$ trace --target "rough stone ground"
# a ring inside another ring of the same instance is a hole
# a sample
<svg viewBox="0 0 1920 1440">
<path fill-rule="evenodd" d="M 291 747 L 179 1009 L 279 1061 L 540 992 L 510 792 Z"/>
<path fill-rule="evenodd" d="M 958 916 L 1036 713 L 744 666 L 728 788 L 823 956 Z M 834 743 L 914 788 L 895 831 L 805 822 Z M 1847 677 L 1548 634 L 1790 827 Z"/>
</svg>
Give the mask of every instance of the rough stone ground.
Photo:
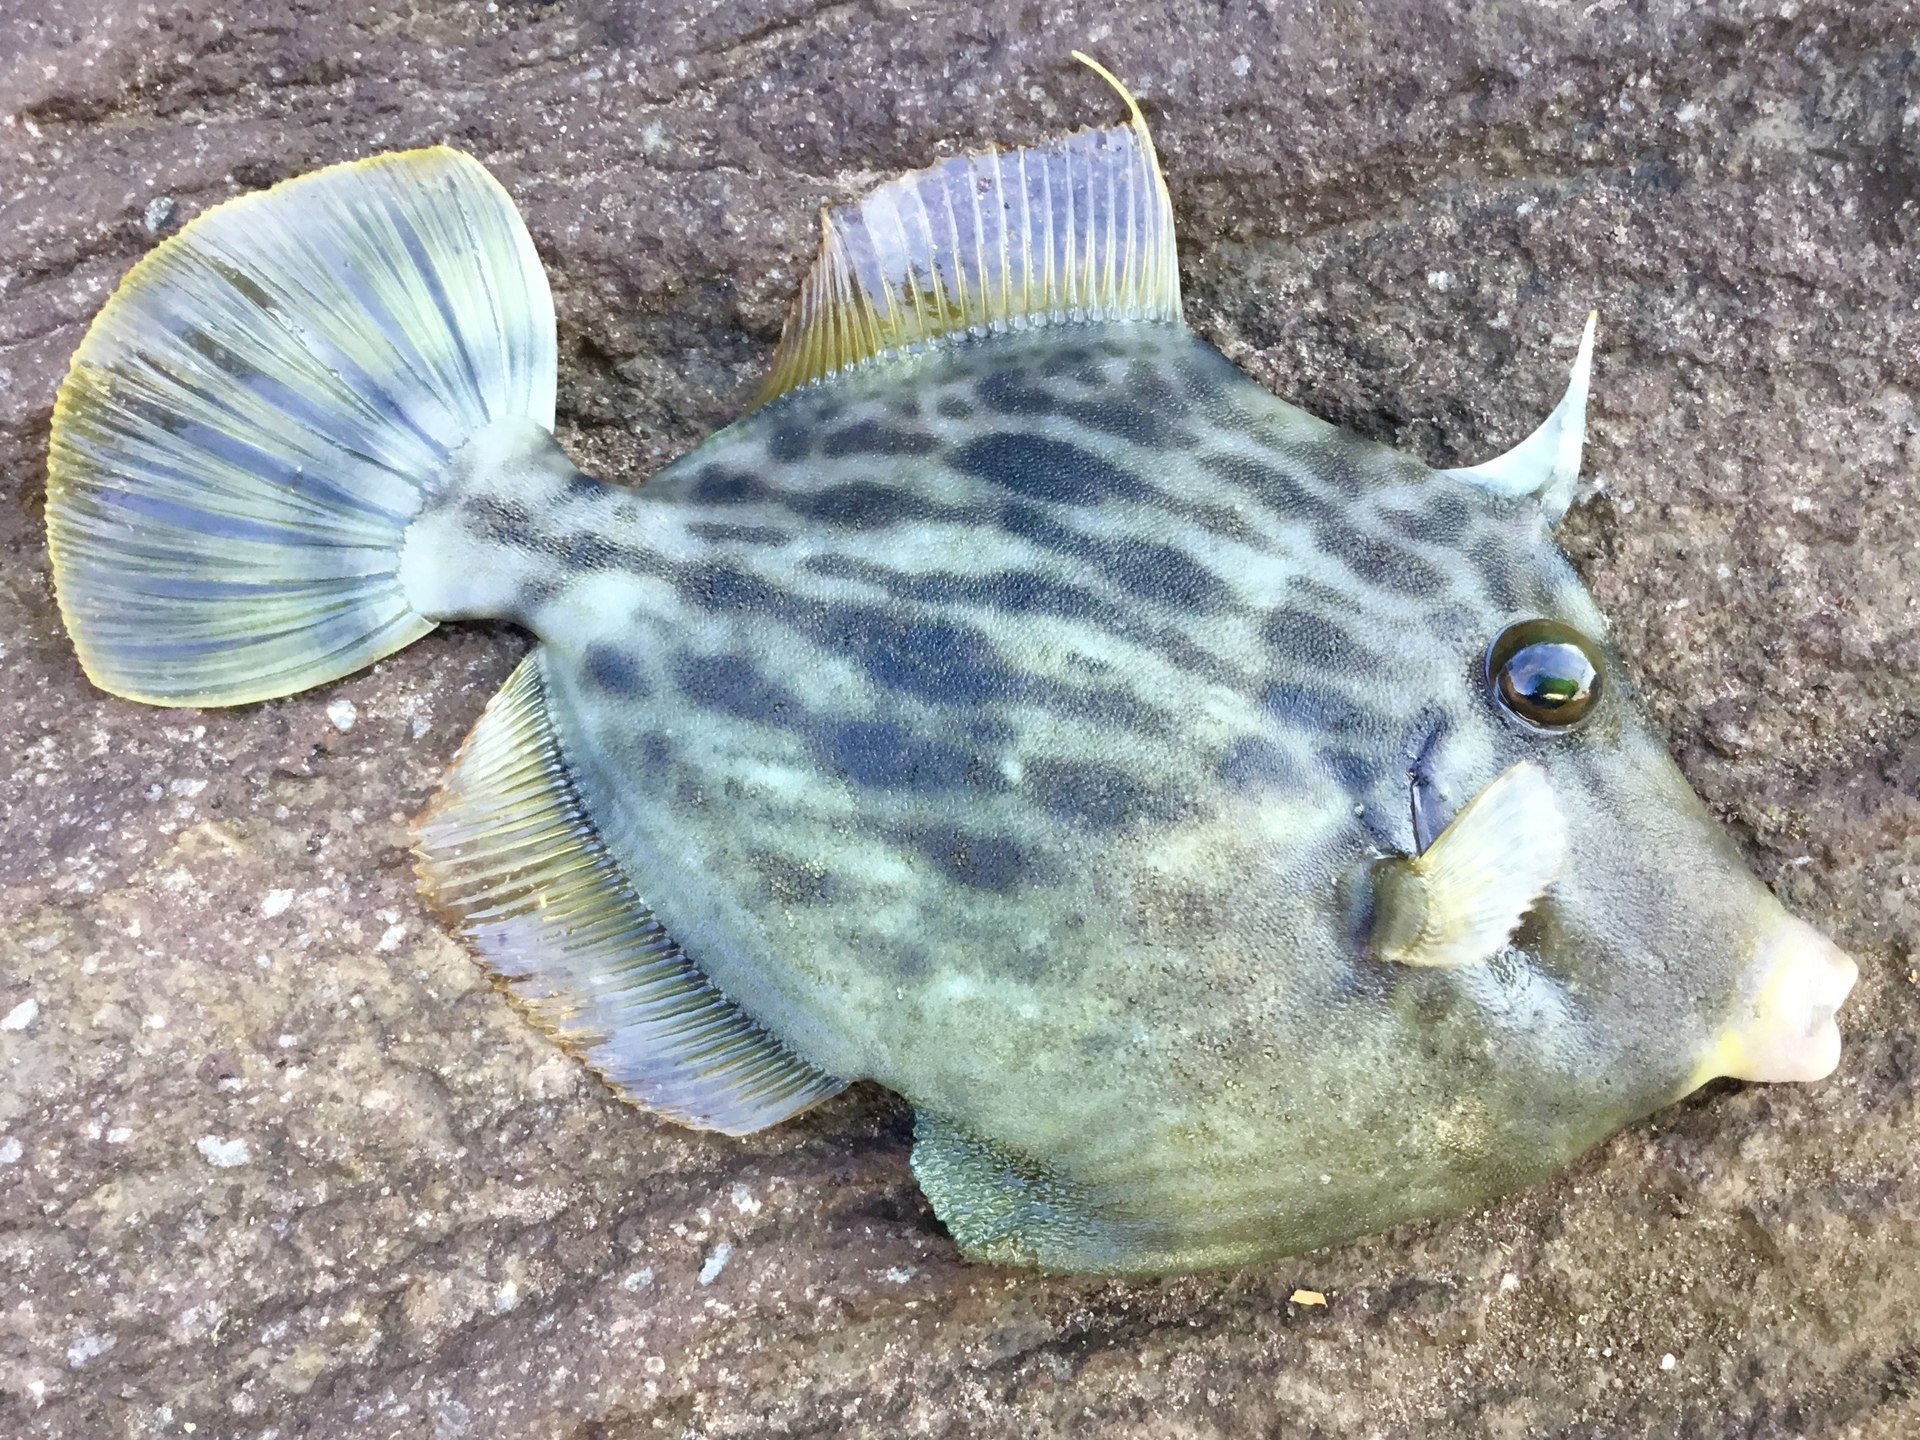
<svg viewBox="0 0 1920 1440">
<path fill-rule="evenodd" d="M 0 1432 L 23 1436 L 1582 1436 L 1902 1437 L 1920 1433 L 1920 1061 L 1920 509 L 1920 80 L 1913 4 L 1809 0 L 1033 4 L 364 0 L 0 0 L 0 704 L 6 752 L 0 888 Z M 56 622 L 39 527 L 47 415 L 64 359 L 117 276 L 161 233 L 237 191 L 373 149 L 449 140 L 481 155 L 519 198 L 554 277 L 561 317 L 563 438 L 591 467 L 634 480 L 744 407 L 810 247 L 815 207 L 955 148 L 1020 141 L 1114 115 L 1113 99 L 1066 55 L 1093 48 L 1146 98 L 1172 178 L 1193 321 L 1280 393 L 1441 463 L 1481 457 L 1521 436 L 1556 396 L 1586 307 L 1604 317 L 1589 468 L 1596 489 L 1563 528 L 1690 775 L 1790 904 L 1834 933 L 1862 963 L 1840 1074 L 1819 1087 L 1713 1087 L 1603 1146 L 1562 1178 L 1492 1208 L 1256 1270 L 1147 1285 L 1036 1277 L 961 1264 L 910 1182 L 904 1108 L 870 1088 L 744 1143 L 678 1132 L 610 1101 L 509 1011 L 414 899 L 405 827 L 521 644 L 509 631 L 458 626 L 328 691 L 228 713 L 147 712 L 89 689 Z M 1296 1284 L 1326 1292 L 1325 1309 L 1289 1304 Z"/>
</svg>

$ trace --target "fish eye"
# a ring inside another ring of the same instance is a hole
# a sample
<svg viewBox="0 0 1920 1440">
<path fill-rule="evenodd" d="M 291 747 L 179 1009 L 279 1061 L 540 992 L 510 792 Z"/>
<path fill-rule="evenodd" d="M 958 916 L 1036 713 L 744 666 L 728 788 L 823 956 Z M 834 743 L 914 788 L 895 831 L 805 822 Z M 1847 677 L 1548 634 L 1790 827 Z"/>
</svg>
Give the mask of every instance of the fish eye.
<svg viewBox="0 0 1920 1440">
<path fill-rule="evenodd" d="M 1487 682 L 1499 704 L 1527 727 L 1549 731 L 1565 731 L 1580 723 L 1591 711 L 1603 688 L 1603 669 L 1594 643 L 1570 626 L 1552 619 L 1535 619 L 1510 625 L 1497 636 L 1486 655 Z"/>
</svg>

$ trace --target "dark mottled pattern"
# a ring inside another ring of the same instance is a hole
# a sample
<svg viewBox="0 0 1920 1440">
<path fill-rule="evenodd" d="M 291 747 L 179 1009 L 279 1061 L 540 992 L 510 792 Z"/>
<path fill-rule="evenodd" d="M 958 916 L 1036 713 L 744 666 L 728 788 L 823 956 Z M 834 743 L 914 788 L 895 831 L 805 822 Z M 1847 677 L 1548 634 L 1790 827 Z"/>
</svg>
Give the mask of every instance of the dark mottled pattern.
<svg viewBox="0 0 1920 1440">
<path fill-rule="evenodd" d="M 1117 326 L 1072 344 L 1050 334 L 1009 335 L 889 361 L 775 400 L 665 470 L 638 495 L 521 477 L 473 497 L 459 518 L 476 554 L 460 573 L 468 613 L 521 613 L 549 645 L 557 724 L 593 815 L 663 921 L 727 993 L 826 1071 L 876 1077 L 955 1123 L 1034 1125 L 1029 1144 L 1165 1195 L 1185 1192 L 1196 1154 L 1252 1178 L 1340 1133 L 1382 1133 L 1398 1155 L 1435 1145 L 1434 1107 L 1472 1144 L 1480 1093 L 1402 1105 L 1403 1096 L 1318 1089 L 1310 1057 L 1335 1044 L 1402 1064 L 1408 1016 L 1449 1055 L 1532 1054 L 1551 1044 L 1526 1017 L 1494 1036 L 1445 975 L 1377 975 L 1364 945 L 1371 861 L 1430 841 L 1450 813 L 1517 756 L 1553 756 L 1542 737 L 1513 735 L 1488 702 L 1474 665 L 1494 633 L 1534 609 L 1597 624 L 1533 515 L 1291 411 L 1178 327 Z M 1259 1077 L 1233 1093 L 1204 1085 L 1222 1055 Z M 1169 1162 L 1145 1161 L 1124 1140 L 1157 1124 Z M 1100 1085 L 1080 1086 L 1071 1056 L 1099 1056 Z M 507 587 L 517 611 L 475 592 Z"/>
</svg>

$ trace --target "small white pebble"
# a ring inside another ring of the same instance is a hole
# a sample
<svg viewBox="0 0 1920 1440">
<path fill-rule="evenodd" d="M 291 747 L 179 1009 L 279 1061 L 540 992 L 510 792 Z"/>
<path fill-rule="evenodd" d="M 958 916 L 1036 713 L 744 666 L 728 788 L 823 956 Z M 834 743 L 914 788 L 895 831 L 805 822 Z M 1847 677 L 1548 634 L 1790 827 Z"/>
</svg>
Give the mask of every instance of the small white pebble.
<svg viewBox="0 0 1920 1440">
<path fill-rule="evenodd" d="M 329 703 L 326 708 L 327 717 L 338 731 L 347 732 L 353 728 L 357 719 L 357 709 L 353 702 L 344 698 L 338 698 Z"/>
<path fill-rule="evenodd" d="M 1237 77 L 1244 77 L 1250 72 L 1252 63 L 1249 54 L 1242 53 L 1236 56 L 1231 65 L 1232 73 Z"/>
<path fill-rule="evenodd" d="M 391 952 L 397 950 L 407 932 L 405 924 L 395 923 L 386 928 L 376 946 L 378 952 Z"/>
<path fill-rule="evenodd" d="M 894 1266 L 888 1268 L 884 1278 L 890 1283 L 897 1285 L 905 1284 L 912 1280 L 917 1273 L 916 1267 L 910 1266 Z"/>
<path fill-rule="evenodd" d="M 745 1185 L 734 1185 L 729 1198 L 735 1209 L 741 1213 L 749 1215 L 758 1215 L 762 1209 L 762 1204 Z"/>
<path fill-rule="evenodd" d="M 23 1155 L 23 1148 L 20 1141 L 14 1137 L 9 1136 L 0 1141 L 0 1165 L 11 1165 L 17 1163 Z"/>
<path fill-rule="evenodd" d="M 40 1007 L 37 999 L 29 998 L 13 1007 L 0 1022 L 0 1030 L 9 1031 L 23 1031 L 39 1016 Z"/>
<path fill-rule="evenodd" d="M 1509 1272 L 1503 1275 L 1499 1287 L 1501 1291 L 1506 1292 L 1518 1289 L 1520 1284 L 1519 1278 L 1516 1273 Z"/>
<path fill-rule="evenodd" d="M 503 1314 L 513 1309 L 518 1302 L 518 1286 L 514 1280 L 509 1279 L 503 1282 L 496 1290 L 493 1301 L 493 1308 L 496 1314 Z"/>
<path fill-rule="evenodd" d="M 209 1163 L 217 1168 L 232 1168 L 248 1163 L 251 1157 L 249 1148 L 244 1139 L 222 1140 L 212 1135 L 205 1135 L 198 1140 L 196 1147 L 199 1152 Z"/>
<path fill-rule="evenodd" d="M 654 1280 L 654 1273 L 651 1267 L 644 1267 L 626 1275 L 621 1282 L 621 1289 L 631 1292 L 651 1287 Z"/>
<path fill-rule="evenodd" d="M 1427 284 L 1432 288 L 1443 292 L 1452 289 L 1454 282 L 1454 277 L 1451 272 L 1444 270 L 1435 270 L 1427 273 L 1426 278 Z"/>
<path fill-rule="evenodd" d="M 268 891 L 260 907 L 262 915 L 268 918 L 274 918 L 286 912 L 293 902 L 294 892 L 291 888 L 276 888 Z"/>
<path fill-rule="evenodd" d="M 130 1139 L 132 1132 L 129 1127 L 120 1126 L 110 1129 L 107 1133 L 106 1138 L 109 1143 L 116 1144 L 124 1144 Z"/>
<path fill-rule="evenodd" d="M 293 1047 L 297 1042 L 297 1037 L 290 1033 L 282 1033 L 277 1038 L 276 1044 L 280 1048 L 285 1049 Z"/>
<path fill-rule="evenodd" d="M 705 1259 L 698 1276 L 699 1285 L 706 1286 L 712 1284 L 725 1268 L 733 1253 L 733 1247 L 730 1242 L 720 1241 Z"/>
<path fill-rule="evenodd" d="M 1675 1369 L 1677 1363 L 1676 1358 L 1672 1353 L 1666 1353 L 1662 1355 L 1660 1362 L 1660 1369 L 1663 1371 L 1671 1371 Z"/>
<path fill-rule="evenodd" d="M 70 1344 L 67 1351 L 67 1360 L 71 1369 L 82 1369 L 90 1360 L 113 1348 L 115 1341 L 113 1336 L 100 1337 L 83 1333 Z"/>
</svg>

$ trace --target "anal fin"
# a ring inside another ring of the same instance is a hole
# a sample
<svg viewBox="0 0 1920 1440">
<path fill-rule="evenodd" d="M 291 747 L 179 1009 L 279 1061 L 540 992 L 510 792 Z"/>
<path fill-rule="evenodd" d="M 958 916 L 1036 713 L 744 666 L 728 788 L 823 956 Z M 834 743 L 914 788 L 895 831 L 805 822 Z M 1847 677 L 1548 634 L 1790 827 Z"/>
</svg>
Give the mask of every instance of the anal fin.
<svg viewBox="0 0 1920 1440">
<path fill-rule="evenodd" d="M 417 830 L 417 869 L 428 899 L 524 1010 L 631 1102 L 688 1126 L 742 1135 L 777 1123 L 836 1093 L 846 1084 L 800 1059 L 713 986 L 652 914 L 602 842 L 569 776 L 548 712 L 538 650 L 521 663 L 475 725 Z"/>
</svg>

